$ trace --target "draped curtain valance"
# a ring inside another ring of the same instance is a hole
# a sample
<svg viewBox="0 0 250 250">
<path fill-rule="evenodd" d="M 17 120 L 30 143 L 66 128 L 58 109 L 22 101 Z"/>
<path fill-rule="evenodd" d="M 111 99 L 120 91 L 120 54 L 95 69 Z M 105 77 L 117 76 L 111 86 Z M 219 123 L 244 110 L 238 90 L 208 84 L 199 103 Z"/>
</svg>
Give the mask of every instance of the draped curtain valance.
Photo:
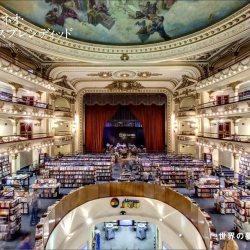
<svg viewBox="0 0 250 250">
<path fill-rule="evenodd" d="M 83 100 L 84 104 L 89 105 L 154 105 L 164 105 L 166 102 L 166 95 L 162 94 L 128 94 L 124 93 L 120 94 L 105 94 L 107 93 L 102 94 L 98 93 L 99 94 L 85 94 Z"/>
</svg>

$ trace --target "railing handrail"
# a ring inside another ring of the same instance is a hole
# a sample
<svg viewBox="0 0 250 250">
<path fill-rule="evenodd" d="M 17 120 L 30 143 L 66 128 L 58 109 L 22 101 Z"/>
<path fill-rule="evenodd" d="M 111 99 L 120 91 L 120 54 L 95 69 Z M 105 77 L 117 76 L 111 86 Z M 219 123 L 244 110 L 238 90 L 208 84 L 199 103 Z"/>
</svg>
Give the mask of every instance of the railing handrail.
<svg viewBox="0 0 250 250">
<path fill-rule="evenodd" d="M 22 136 L 27 134 L 38 135 L 43 135 L 43 134 L 47 135 L 52 133 L 44 133 L 40 132 L 42 133 L 38 133 L 26 132 L 28 133 L 20 134 L 16 134 L 8 135 L 0 136 L 0 138 L 10 137 L 14 136 L 13 137 L 15 136 L 16 137 L 20 136 L 18 137 L 22 137 Z"/>
<path fill-rule="evenodd" d="M 228 103 L 221 104 L 217 104 L 217 100 L 211 101 L 197 105 L 197 109 L 202 109 L 212 107 L 216 107 L 225 105 L 235 103 L 241 102 L 245 101 L 250 100 L 250 97 L 242 98 L 242 99 L 238 96 L 232 96 L 234 97 L 230 97 L 229 96 Z"/>
<path fill-rule="evenodd" d="M 69 112 L 72 110 L 70 108 L 64 107 L 55 107 L 54 110 L 57 111 Z"/>
<path fill-rule="evenodd" d="M 249 136 L 250 138 L 250 135 L 236 134 L 232 134 L 229 132 L 224 132 L 226 133 L 221 133 L 226 135 L 229 134 L 231 135 L 229 136 L 240 136 L 238 137 L 243 136 Z M 218 133 L 206 132 L 202 132 L 204 133 L 198 133 L 198 135 L 203 134 L 213 134 L 218 135 Z"/>
<path fill-rule="evenodd" d="M 43 102 L 35 100 L 33 100 L 33 105 L 25 103 L 25 100 L 22 98 L 15 96 L 11 96 L 9 100 L 7 99 L 0 98 L 1 101 L 9 102 L 11 103 L 15 103 L 27 106 L 35 107 L 45 109 L 52 109 L 51 105 L 48 103 Z M 45 104 L 46 106 L 46 108 L 42 107 L 38 107 L 37 105 L 34 104 Z M 18 102 L 19 100 L 20 102 L 20 103 Z"/>
<path fill-rule="evenodd" d="M 186 135 L 190 134 L 191 135 L 195 135 L 195 132 L 190 132 L 192 131 L 188 132 L 190 131 L 182 131 L 178 134 L 181 135 Z"/>
<path fill-rule="evenodd" d="M 220 134 L 221 135 L 226 137 L 219 137 L 219 134 L 215 133 L 209 133 L 203 132 L 205 133 L 198 133 L 197 137 L 207 138 L 223 140 L 228 141 L 230 141 L 250 143 L 250 135 L 242 135 L 226 133 L 222 134 L 224 133 Z"/>
<path fill-rule="evenodd" d="M 178 110 L 178 113 L 181 112 L 179 113 L 184 112 L 190 112 L 195 111 L 195 106 L 191 107 L 183 107 Z"/>
<path fill-rule="evenodd" d="M 179 193 L 168 187 L 157 185 L 159 184 L 152 184 L 140 182 L 136 183 L 126 182 L 119 183 L 113 182 L 109 183 L 90 185 L 77 189 L 65 196 L 46 213 L 42 227 L 48 231 L 42 236 L 44 249 L 46 249 L 46 245 L 52 232 L 59 223 L 68 213 L 81 205 L 85 204 L 86 202 L 102 198 L 128 196 L 149 198 L 158 200 L 174 208 L 184 215 L 196 228 L 200 234 L 207 248 L 210 249 L 211 234 L 209 223 L 206 217 L 203 213 L 198 205 L 194 203 L 187 197 Z"/>
<path fill-rule="evenodd" d="M 34 133 L 36 134 L 31 134 L 32 136 L 31 138 L 27 137 L 29 136 L 29 134 L 19 135 L 0 136 L 0 139 L 9 139 L 7 138 L 11 139 L 12 137 L 17 139 L 15 139 L 7 141 L 0 141 L 0 144 L 12 143 L 15 142 L 24 141 L 40 139 L 49 138 L 53 138 L 53 135 L 52 134 L 44 133 Z M 38 136 L 40 137 L 35 137 Z M 45 136 L 42 136 L 43 135 Z M 21 139 L 22 138 L 24 139 Z"/>
</svg>

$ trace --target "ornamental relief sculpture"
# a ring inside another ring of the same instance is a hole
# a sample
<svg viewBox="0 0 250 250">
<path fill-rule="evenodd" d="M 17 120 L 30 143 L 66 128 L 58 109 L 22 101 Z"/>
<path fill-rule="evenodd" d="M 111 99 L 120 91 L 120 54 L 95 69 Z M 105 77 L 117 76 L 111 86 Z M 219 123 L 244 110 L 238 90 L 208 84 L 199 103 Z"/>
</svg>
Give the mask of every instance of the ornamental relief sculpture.
<svg viewBox="0 0 250 250">
<path fill-rule="evenodd" d="M 237 104 L 230 104 L 225 106 L 225 111 L 230 111 L 235 110 L 239 107 L 238 106 Z"/>
<path fill-rule="evenodd" d="M 110 84 L 105 87 L 111 91 L 122 91 L 126 92 L 139 90 L 143 88 L 145 88 L 139 82 L 132 80 L 116 80 L 118 81 L 114 81 Z"/>
</svg>

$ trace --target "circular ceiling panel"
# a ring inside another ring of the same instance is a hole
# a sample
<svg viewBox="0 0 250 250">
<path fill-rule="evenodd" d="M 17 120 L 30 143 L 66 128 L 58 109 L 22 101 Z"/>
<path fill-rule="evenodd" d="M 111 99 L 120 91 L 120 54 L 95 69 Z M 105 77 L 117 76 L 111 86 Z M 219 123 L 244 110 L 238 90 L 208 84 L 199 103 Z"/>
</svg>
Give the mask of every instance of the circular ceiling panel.
<svg viewBox="0 0 250 250">
<path fill-rule="evenodd" d="M 18 14 L 26 20 L 31 22 L 39 26 L 43 29 L 53 30 L 58 33 L 69 32 L 71 38 L 82 41 L 96 44 L 119 45 L 139 45 L 157 43 L 170 40 L 190 34 L 207 27 L 225 18 L 245 6 L 249 0 L 227 0 L 223 1 L 213 0 L 38 0 L 20 0 L 16 1 L 2 0 L 1 4 L 6 8 L 13 12 Z"/>
</svg>

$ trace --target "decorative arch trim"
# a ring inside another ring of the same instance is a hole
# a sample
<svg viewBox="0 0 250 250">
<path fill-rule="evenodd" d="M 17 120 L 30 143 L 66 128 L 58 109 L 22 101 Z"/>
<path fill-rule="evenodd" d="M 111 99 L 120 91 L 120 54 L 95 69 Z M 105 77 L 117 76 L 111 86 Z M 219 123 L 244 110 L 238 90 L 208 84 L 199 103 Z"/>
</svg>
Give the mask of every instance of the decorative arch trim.
<svg viewBox="0 0 250 250">
<path fill-rule="evenodd" d="M 79 116 L 79 128 L 77 131 L 76 142 L 75 140 L 76 147 L 76 151 L 81 152 L 83 152 L 83 150 L 85 146 L 85 107 L 83 104 L 83 99 L 85 94 L 89 94 L 93 93 L 97 94 L 99 93 L 120 94 L 126 93 L 141 94 L 139 93 L 165 94 L 166 96 L 165 113 L 165 144 L 165 148 L 168 152 L 172 152 L 174 150 L 173 133 L 171 117 L 171 115 L 173 112 L 173 96 L 171 92 L 167 89 L 165 88 L 145 88 L 140 90 L 136 90 L 127 92 L 121 91 L 111 91 L 107 89 L 89 88 L 85 88 L 87 89 L 83 89 L 78 93 L 77 98 L 77 104 L 76 111 Z"/>
</svg>

